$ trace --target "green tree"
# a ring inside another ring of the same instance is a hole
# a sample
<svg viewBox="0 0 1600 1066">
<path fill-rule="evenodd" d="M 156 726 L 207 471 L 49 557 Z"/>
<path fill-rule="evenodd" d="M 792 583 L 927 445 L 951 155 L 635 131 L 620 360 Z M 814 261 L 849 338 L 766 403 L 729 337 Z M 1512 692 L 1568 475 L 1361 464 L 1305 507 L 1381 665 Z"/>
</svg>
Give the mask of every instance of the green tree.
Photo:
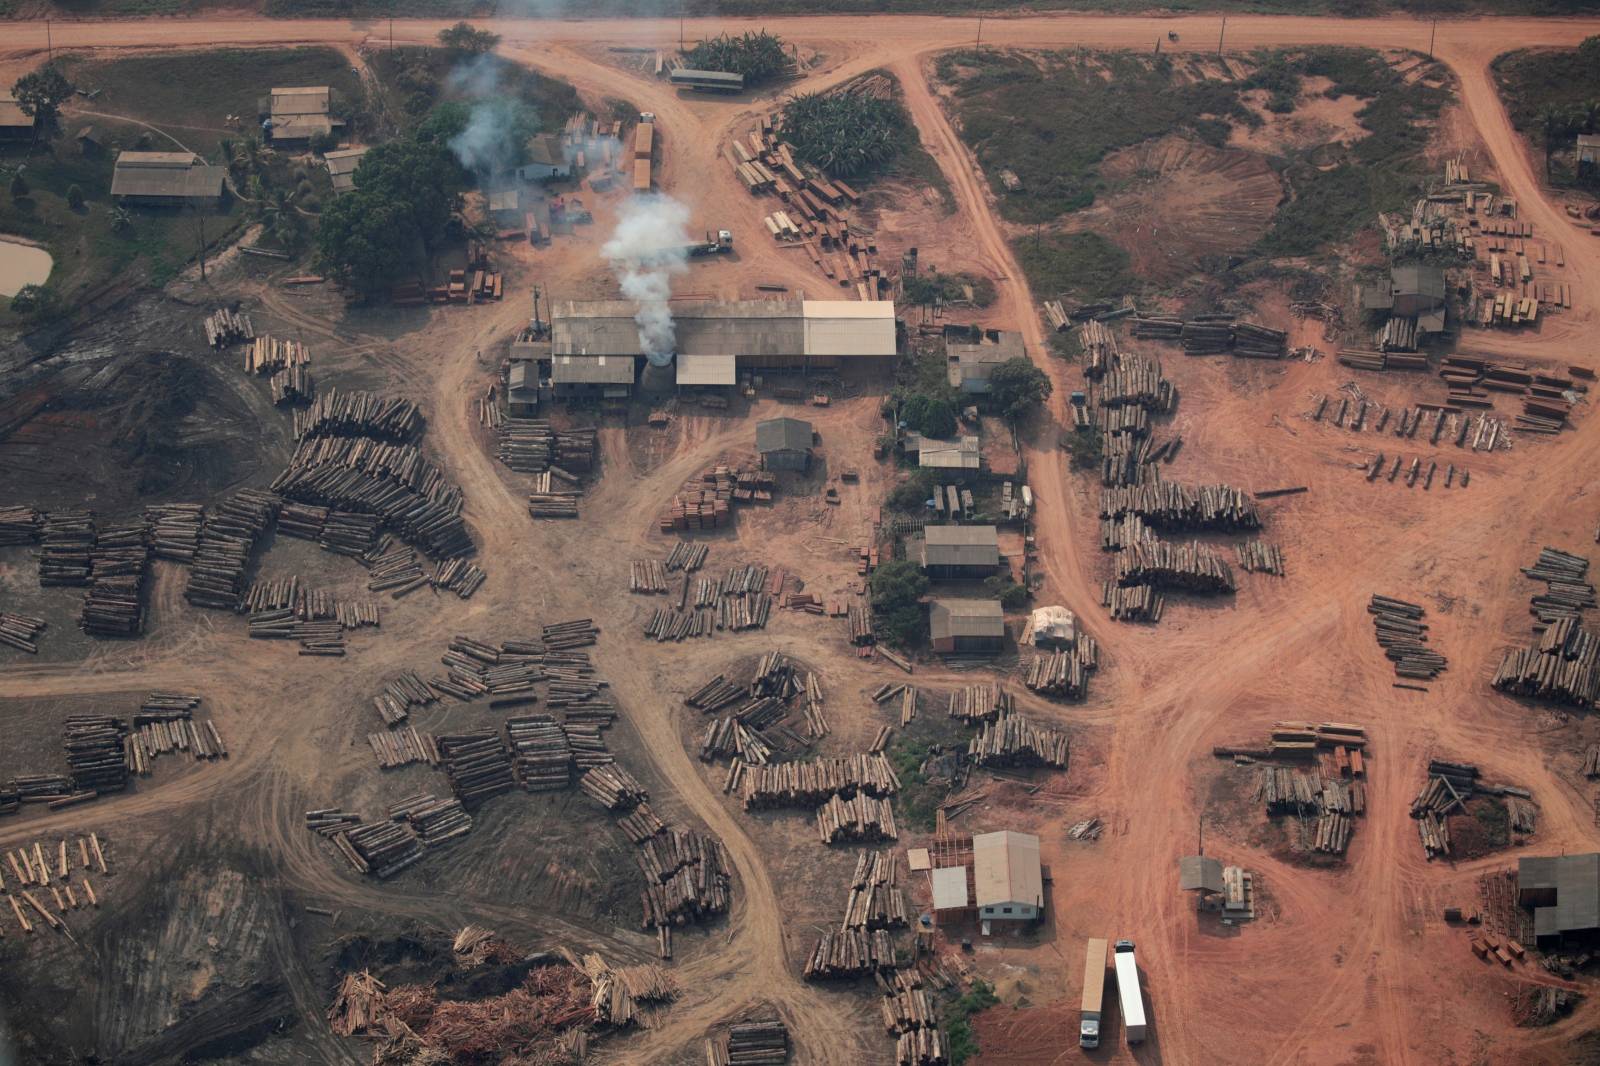
<svg viewBox="0 0 1600 1066">
<path fill-rule="evenodd" d="M 923 615 L 920 598 L 928 592 L 929 581 L 911 561 L 897 560 L 880 566 L 868 579 L 877 632 L 891 643 L 907 647 L 918 642 L 923 632 Z"/>
<path fill-rule="evenodd" d="M 66 199 L 69 207 L 74 210 L 82 210 L 86 201 L 82 190 L 80 186 L 76 184 L 69 185 L 66 195 Z"/>
<path fill-rule="evenodd" d="M 372 148 L 363 158 L 353 176 L 356 189 L 370 192 L 404 206 L 410 213 L 413 227 L 427 251 L 432 252 L 443 238 L 450 220 L 460 208 L 465 175 L 455 157 L 444 145 L 431 140 L 413 138 L 389 142 Z"/>
<path fill-rule="evenodd" d="M 984 580 L 985 590 L 999 601 L 1005 610 L 1017 610 L 1025 605 L 1029 597 L 1028 589 L 1024 585 L 1011 581 L 1007 576 L 995 575 Z"/>
<path fill-rule="evenodd" d="M 460 21 L 453 26 L 439 32 L 438 39 L 442 47 L 459 56 L 476 56 L 491 52 L 500 42 L 500 36 L 489 31 L 476 29 L 465 21 Z"/>
<path fill-rule="evenodd" d="M 1563 143 L 1573 128 L 1573 117 L 1571 113 L 1556 106 L 1552 105 L 1546 108 L 1541 118 L 1546 172 L 1547 178 L 1550 174 L 1553 155 L 1557 147 Z"/>
<path fill-rule="evenodd" d="M 416 271 L 425 257 L 422 239 L 408 205 L 389 195 L 359 188 L 335 199 L 322 214 L 316 237 L 316 260 L 320 270 L 341 284 L 368 296 L 381 292 L 398 279 Z"/>
<path fill-rule="evenodd" d="M 279 187 L 265 192 L 263 198 L 256 206 L 255 214 L 270 235 L 284 248 L 294 248 L 298 246 L 303 235 L 304 221 L 295 203 L 299 194 L 286 192 Z"/>
<path fill-rule="evenodd" d="M 889 493 L 888 500 L 891 507 L 905 511 L 922 511 L 938 484 L 938 480 L 934 471 L 929 469 L 918 469 L 912 473 L 908 479 L 898 485 Z"/>
<path fill-rule="evenodd" d="M 901 408 L 901 417 L 905 424 L 928 438 L 944 439 L 953 435 L 958 427 L 954 405 L 945 398 L 918 393 L 907 398 Z"/>
<path fill-rule="evenodd" d="M 42 131 L 48 138 L 57 128 L 61 104 L 73 94 L 74 86 L 54 63 L 48 63 L 38 70 L 25 75 L 14 84 L 12 95 L 24 113 L 35 120 L 35 136 Z"/>
<path fill-rule="evenodd" d="M 14 175 L 10 183 L 9 192 L 13 201 L 20 200 L 29 194 L 31 188 L 19 170 Z"/>
<path fill-rule="evenodd" d="M 1046 400 L 1052 393 L 1053 385 L 1048 375 L 1025 357 L 1016 357 L 993 369 L 990 375 L 989 404 L 1011 422 L 1016 423 L 1029 411 Z"/>
<path fill-rule="evenodd" d="M 10 304 L 12 310 L 20 314 L 45 317 L 54 309 L 54 295 L 52 290 L 37 284 L 24 285 L 11 299 Z"/>
</svg>

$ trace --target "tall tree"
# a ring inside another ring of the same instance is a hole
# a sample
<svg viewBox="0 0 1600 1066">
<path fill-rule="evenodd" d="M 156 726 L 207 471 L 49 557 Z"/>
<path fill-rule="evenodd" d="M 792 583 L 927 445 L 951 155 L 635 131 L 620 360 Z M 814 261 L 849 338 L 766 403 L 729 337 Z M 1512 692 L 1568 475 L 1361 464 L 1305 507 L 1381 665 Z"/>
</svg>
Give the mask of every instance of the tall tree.
<svg viewBox="0 0 1600 1066">
<path fill-rule="evenodd" d="M 1556 149 L 1570 133 L 1573 123 L 1573 117 L 1571 113 L 1552 104 L 1545 109 L 1541 119 L 1547 180 L 1550 174 L 1553 156 Z"/>
<path fill-rule="evenodd" d="M 22 111 L 34 120 L 36 137 L 43 132 L 48 138 L 57 131 L 61 104 L 73 94 L 74 86 L 54 63 L 48 63 L 38 70 L 25 75 L 14 84 L 12 94 Z"/>
<path fill-rule="evenodd" d="M 989 379 L 990 388 L 989 401 L 993 408 L 1014 424 L 1025 414 L 1050 396 L 1054 386 L 1047 374 L 1024 356 L 1011 359 L 992 370 Z"/>
<path fill-rule="evenodd" d="M 453 26 L 441 31 L 438 35 L 439 43 L 450 52 L 463 56 L 475 56 L 490 52 L 498 45 L 501 39 L 498 35 L 486 30 L 478 30 L 465 21 L 460 21 Z"/>
</svg>

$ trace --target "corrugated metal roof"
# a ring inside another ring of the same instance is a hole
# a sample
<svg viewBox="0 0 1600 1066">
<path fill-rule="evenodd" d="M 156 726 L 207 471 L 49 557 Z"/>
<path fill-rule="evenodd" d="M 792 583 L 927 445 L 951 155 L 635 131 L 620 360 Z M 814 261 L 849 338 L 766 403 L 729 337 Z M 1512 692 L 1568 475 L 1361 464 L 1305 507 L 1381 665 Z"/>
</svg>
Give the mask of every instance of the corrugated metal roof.
<svg viewBox="0 0 1600 1066">
<path fill-rule="evenodd" d="M 1587 932 L 1600 929 L 1600 852 L 1552 857 L 1523 858 L 1519 860 L 1518 891 L 1555 887 L 1555 905 L 1534 908 L 1536 932 L 1540 936 Z"/>
<path fill-rule="evenodd" d="M 325 115 L 329 113 L 331 91 L 328 86 L 316 87 L 279 87 L 270 90 L 270 113 L 273 117 L 301 115 Z"/>
<path fill-rule="evenodd" d="M 918 466 L 939 469 L 961 469 L 976 470 L 981 468 L 981 452 L 978 436 L 965 436 L 954 442 L 921 439 L 918 454 Z"/>
<path fill-rule="evenodd" d="M 330 133 L 333 127 L 333 122 L 327 115 L 307 114 L 302 115 L 274 116 L 272 120 L 272 137 L 282 140 L 308 138 L 316 135 Z"/>
<path fill-rule="evenodd" d="M 731 354 L 685 354 L 676 356 L 677 367 L 676 384 L 681 385 L 713 385 L 722 386 L 735 384 L 737 378 L 736 357 Z"/>
<path fill-rule="evenodd" d="M 744 76 L 740 73 L 684 68 L 678 68 L 670 72 L 670 79 L 672 83 L 700 81 L 705 82 L 715 82 L 742 87 L 744 83 Z"/>
<path fill-rule="evenodd" d="M 222 196 L 224 168 L 207 166 L 190 153 L 176 152 L 125 152 L 119 154 L 115 164 L 111 192 L 115 197 L 179 197 L 197 199 L 213 199 Z"/>
<path fill-rule="evenodd" d="M 974 835 L 974 876 L 977 907 L 988 907 L 1005 904 L 1022 904 L 1037 907 L 1043 906 L 1042 875 L 1039 856 L 1038 836 L 1010 831 Z"/>
<path fill-rule="evenodd" d="M 332 187 L 336 194 L 351 191 L 354 187 L 353 174 L 369 148 L 362 147 L 327 152 L 323 155 L 330 174 Z"/>
<path fill-rule="evenodd" d="M 933 905 L 935 910 L 945 910 L 966 908 L 969 903 L 966 867 L 947 867 L 931 870 Z"/>
<path fill-rule="evenodd" d="M 1411 263 L 1393 267 L 1391 274 L 1392 290 L 1395 296 L 1408 295 L 1420 295 L 1443 300 L 1445 293 L 1445 281 L 1442 269 L 1432 264 Z"/>
<path fill-rule="evenodd" d="M 1222 892 L 1224 887 L 1222 864 L 1215 858 L 1200 856 L 1185 856 L 1180 858 L 1180 890 L 1200 890 L 1208 892 Z"/>
<path fill-rule="evenodd" d="M 922 566 L 996 566 L 999 560 L 996 526 L 965 526 L 939 525 L 926 527 L 923 535 Z"/>
<path fill-rule="evenodd" d="M 765 453 L 783 450 L 810 450 L 813 438 L 813 426 L 807 421 L 784 417 L 761 421 L 756 428 L 756 444 L 758 452 Z"/>
<path fill-rule="evenodd" d="M 958 637 L 1003 637 L 1005 632 L 1003 610 L 998 600 L 988 599 L 942 598 L 933 601 L 930 611 L 930 630 L 935 639 Z"/>
<path fill-rule="evenodd" d="M 802 301 L 805 354 L 816 357 L 861 356 L 892 356 L 896 354 L 896 321 L 893 301 L 807 301 Z"/>
<path fill-rule="evenodd" d="M 971 393 L 983 393 L 989 391 L 988 379 L 993 369 L 1015 358 L 1026 358 L 1026 353 L 1021 334 L 1013 331 L 1001 331 L 998 342 L 985 341 L 978 343 L 947 342 L 948 380 L 952 386 Z"/>
<path fill-rule="evenodd" d="M 604 356 L 558 355 L 552 359 L 552 382 L 559 384 L 632 384 L 635 374 L 635 360 L 633 356 Z"/>
<path fill-rule="evenodd" d="M 0 94 L 0 128 L 16 128 L 31 129 L 34 125 L 34 119 L 26 115 L 13 96 L 6 94 Z"/>
<path fill-rule="evenodd" d="M 676 348 L 680 354 L 754 356 L 803 356 L 804 335 L 799 314 L 799 301 L 756 301 L 674 302 L 671 307 L 676 330 Z M 640 354 L 638 328 L 634 318 L 638 307 L 633 301 L 565 301 L 555 304 L 552 315 L 552 349 L 557 354 Z"/>
</svg>

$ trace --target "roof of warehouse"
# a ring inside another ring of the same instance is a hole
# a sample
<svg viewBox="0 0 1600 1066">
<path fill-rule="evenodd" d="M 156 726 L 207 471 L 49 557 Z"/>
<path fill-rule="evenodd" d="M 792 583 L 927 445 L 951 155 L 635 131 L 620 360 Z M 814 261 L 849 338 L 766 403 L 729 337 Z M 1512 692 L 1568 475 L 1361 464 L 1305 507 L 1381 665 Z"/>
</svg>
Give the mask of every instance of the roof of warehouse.
<svg viewBox="0 0 1600 1066">
<path fill-rule="evenodd" d="M 1224 888 L 1222 864 L 1218 859 L 1202 856 L 1185 856 L 1180 858 L 1180 890 L 1201 890 L 1209 892 L 1222 892 Z"/>
<path fill-rule="evenodd" d="M 940 598 L 933 601 L 930 612 L 930 628 L 934 639 L 949 637 L 1003 637 L 1005 632 L 1003 611 L 998 599 Z"/>
<path fill-rule="evenodd" d="M 996 565 L 1000 562 L 996 526 L 972 526 L 938 525 L 926 527 L 924 531 L 922 559 L 923 565 L 960 565 L 973 566 Z"/>
<path fill-rule="evenodd" d="M 843 356 L 893 356 L 897 353 L 895 309 L 892 301 L 807 301 L 802 301 L 802 316 L 804 323 L 805 354 L 820 357 Z"/>
<path fill-rule="evenodd" d="M 324 158 L 330 174 L 332 186 L 336 194 L 354 189 L 353 175 L 368 148 L 362 147 L 326 152 Z"/>
<path fill-rule="evenodd" d="M 680 354 L 677 358 L 676 384 L 681 385 L 734 385 L 737 377 L 736 358 L 733 354 Z"/>
<path fill-rule="evenodd" d="M 846 302 L 842 301 L 751 300 L 747 301 L 688 301 L 671 303 L 679 352 L 700 355 L 775 356 L 867 356 L 896 354 L 893 301 Z M 553 350 L 558 354 L 639 354 L 639 344 L 634 317 L 638 306 L 630 300 L 566 301 L 555 304 L 552 316 Z"/>
<path fill-rule="evenodd" d="M 1555 905 L 1534 908 L 1535 934 L 1541 936 L 1600 929 L 1600 852 L 1587 854 L 1519 858 L 1518 873 L 1518 891 L 1554 887 L 1556 895 Z"/>
<path fill-rule="evenodd" d="M 981 450 L 978 436 L 968 435 L 957 441 L 938 441 L 922 438 L 918 450 L 918 464 L 922 467 L 941 469 L 981 469 Z"/>
<path fill-rule="evenodd" d="M 969 902 L 967 888 L 967 868 L 963 866 L 932 869 L 931 874 L 933 904 L 934 910 L 944 910 L 965 908 Z"/>
<path fill-rule="evenodd" d="M 270 90 L 270 112 L 274 117 L 300 115 L 325 115 L 329 112 L 331 91 L 327 86 L 315 87 L 278 87 Z"/>
<path fill-rule="evenodd" d="M 552 358 L 552 381 L 561 384 L 578 383 L 632 384 L 635 374 L 635 363 L 633 355 L 617 356 L 557 355 Z"/>
<path fill-rule="evenodd" d="M 758 452 L 765 453 L 786 450 L 810 450 L 813 438 L 813 426 L 807 421 L 783 417 L 761 421 L 756 428 L 756 443 Z"/>
<path fill-rule="evenodd" d="M 976 903 L 980 908 L 1009 903 L 1017 903 L 1038 907 L 1043 905 L 1042 874 L 1039 855 L 1039 839 L 1036 835 L 1007 831 L 975 835 L 973 839 Z"/>
<path fill-rule="evenodd" d="M 111 191 L 113 196 L 129 196 L 211 198 L 221 197 L 225 169 L 205 165 L 193 154 L 185 152 L 136 152 L 124 151 L 119 154 L 115 163 Z"/>
</svg>

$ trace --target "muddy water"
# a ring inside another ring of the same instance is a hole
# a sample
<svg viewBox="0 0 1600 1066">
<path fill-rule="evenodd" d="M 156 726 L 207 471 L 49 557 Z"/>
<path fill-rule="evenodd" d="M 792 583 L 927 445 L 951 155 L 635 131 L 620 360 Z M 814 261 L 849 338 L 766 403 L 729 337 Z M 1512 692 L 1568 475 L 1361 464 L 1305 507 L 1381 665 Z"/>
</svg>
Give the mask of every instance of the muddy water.
<svg viewBox="0 0 1600 1066">
<path fill-rule="evenodd" d="M 49 276 L 53 263 L 51 256 L 44 249 L 0 238 L 0 296 L 13 296 L 23 287 L 30 284 L 43 284 Z"/>
</svg>

